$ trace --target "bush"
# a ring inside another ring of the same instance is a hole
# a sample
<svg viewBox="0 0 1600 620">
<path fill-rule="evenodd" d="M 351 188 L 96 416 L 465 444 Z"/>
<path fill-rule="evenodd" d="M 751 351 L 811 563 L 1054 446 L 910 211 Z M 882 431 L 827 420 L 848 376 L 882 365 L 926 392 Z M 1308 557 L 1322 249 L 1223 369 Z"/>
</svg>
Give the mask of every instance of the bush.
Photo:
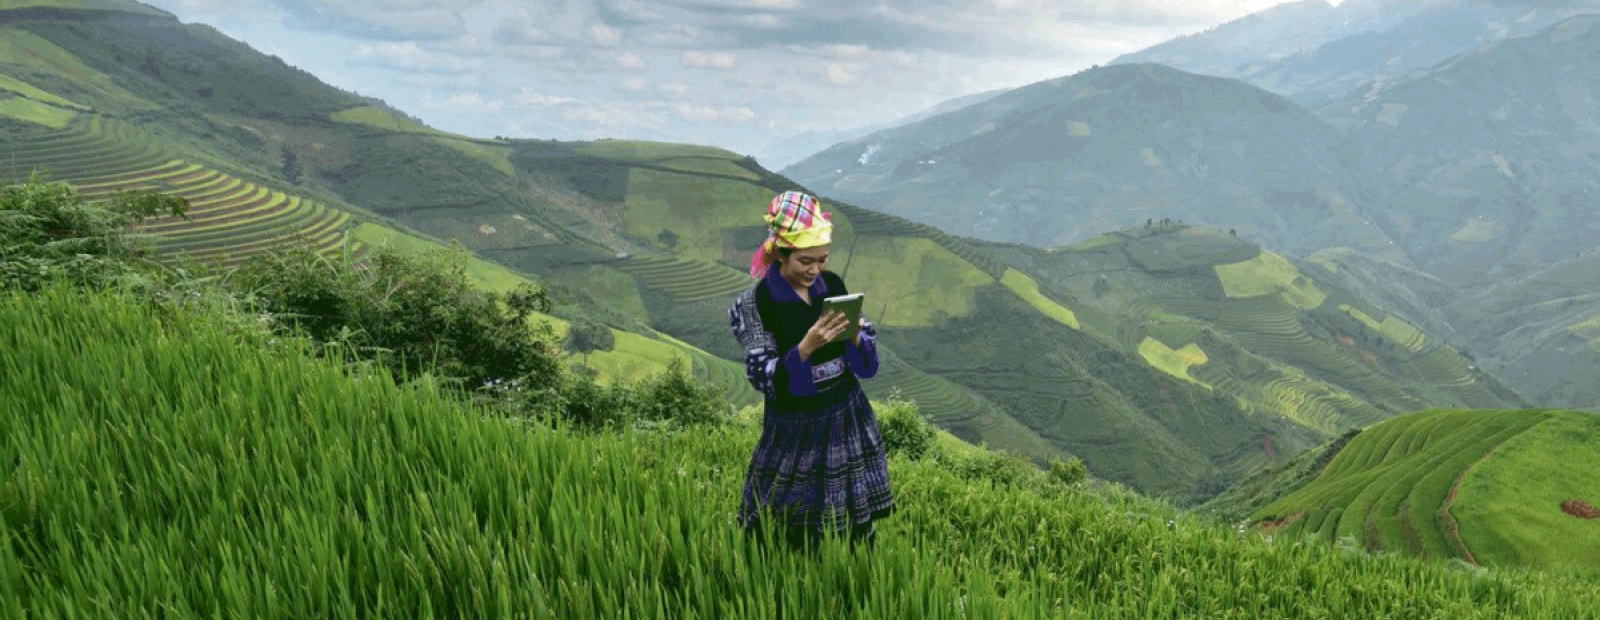
<svg viewBox="0 0 1600 620">
<path fill-rule="evenodd" d="M 38 174 L 23 182 L 0 187 L 0 264 L 0 288 L 18 288 L 25 291 L 37 291 L 47 282 L 64 280 L 79 286 L 96 288 L 145 278 L 163 271 L 150 257 L 141 236 L 130 231 L 131 223 L 161 214 L 182 216 L 188 205 L 183 199 L 145 191 L 119 193 L 107 201 L 93 202 L 81 198 L 73 186 L 63 183 L 48 183 Z"/>
<path fill-rule="evenodd" d="M 914 402 L 903 400 L 896 396 L 891 396 L 886 405 L 875 411 L 880 431 L 886 450 L 890 455 L 901 454 L 912 460 L 918 459 L 925 455 L 932 446 L 935 434 L 935 428 L 920 412 L 918 407 Z"/>
<path fill-rule="evenodd" d="M 649 423 L 683 426 L 694 426 L 727 422 L 733 413 L 719 390 L 713 386 L 699 382 L 685 369 L 681 359 L 674 359 L 667 370 L 641 382 L 634 388 L 637 411 L 641 419 Z"/>
<path fill-rule="evenodd" d="M 1069 487 L 1085 483 L 1088 479 L 1088 471 L 1086 465 L 1076 457 L 1070 457 L 1066 459 L 1053 459 L 1049 466 L 1049 474 L 1055 480 Z"/>
<path fill-rule="evenodd" d="M 237 284 L 258 306 L 258 310 L 281 326 L 307 336 L 327 347 L 341 348 L 355 358 L 377 360 L 394 369 L 397 380 L 408 380 L 429 372 L 473 390 L 494 382 L 517 381 L 528 390 L 557 390 L 563 387 L 562 357 L 552 329 L 548 324 L 532 325 L 529 319 L 535 311 L 548 311 L 549 301 L 542 289 L 526 286 L 503 296 L 473 288 L 465 270 L 465 256 L 461 251 L 429 253 L 413 257 L 381 246 L 369 255 L 364 271 L 344 262 L 330 260 L 303 246 L 249 263 L 237 273 Z"/>
<path fill-rule="evenodd" d="M 1000 485 L 1011 486 L 1029 482 L 1040 473 L 1031 463 L 1017 456 L 988 449 L 985 447 L 972 454 L 947 457 L 950 470 L 959 477 L 971 481 L 986 481 Z"/>
</svg>

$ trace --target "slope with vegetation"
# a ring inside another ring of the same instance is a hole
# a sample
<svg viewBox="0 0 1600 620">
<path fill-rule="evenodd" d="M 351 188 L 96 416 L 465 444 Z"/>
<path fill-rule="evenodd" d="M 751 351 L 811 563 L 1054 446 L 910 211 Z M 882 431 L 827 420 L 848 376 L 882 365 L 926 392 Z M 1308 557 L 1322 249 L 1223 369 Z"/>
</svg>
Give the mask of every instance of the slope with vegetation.
<svg viewBox="0 0 1600 620">
<path fill-rule="evenodd" d="M 1580 575 L 1600 575 L 1595 553 L 1600 550 L 1600 522 L 1594 519 L 1592 506 L 1600 500 L 1600 487 L 1587 472 L 1594 465 L 1593 442 L 1600 439 L 1600 417 L 1587 413 L 1558 410 L 1435 410 L 1396 417 L 1353 434 L 1282 469 L 1255 477 L 1239 489 L 1208 504 L 1208 508 L 1233 516 L 1260 521 L 1275 537 L 1306 538 L 1327 542 L 1344 541 L 1372 551 L 1385 551 L 1434 558 L 1452 558 L 1483 566 L 1528 568 Z"/>
<path fill-rule="evenodd" d="M 549 313 L 571 352 L 606 380 L 643 378 L 675 360 L 740 403 L 757 397 L 743 382 L 742 354 L 726 329 L 726 309 L 734 293 L 750 284 L 742 269 L 762 236 L 759 211 L 772 194 L 798 186 L 734 153 L 707 147 L 611 140 L 583 143 L 524 140 L 479 140 L 434 130 L 378 102 L 343 92 L 201 26 L 182 25 L 169 16 L 121 11 L 110 3 L 92 14 L 68 8 L 6 11 L 6 44 L 27 50 L 0 63 L 22 97 L 75 115 L 59 130 L 14 119 L 5 144 L 34 145 L 35 161 L 63 162 L 99 143 L 70 132 L 80 124 L 139 128 L 131 147 L 182 154 L 176 169 L 153 159 L 112 176 L 149 186 L 170 180 L 195 202 L 195 221 L 148 224 L 174 241 L 178 227 L 253 222 L 247 250 L 283 249 L 288 227 L 305 225 L 325 243 L 345 228 L 358 243 L 415 247 L 436 240 L 455 241 L 481 258 L 466 267 L 485 286 L 512 288 L 524 274 L 538 274 L 553 300 Z M 827 200 L 839 227 L 831 266 L 869 296 L 869 315 L 883 327 L 884 373 L 870 385 L 875 394 L 902 393 L 916 398 L 926 414 L 965 439 L 1019 452 L 1039 463 L 1075 454 L 1106 478 L 1183 500 L 1211 494 L 1243 474 L 1390 409 L 1345 416 L 1354 389 L 1317 374 L 1323 367 L 1362 377 L 1364 390 L 1419 394 L 1422 403 L 1438 406 L 1474 405 L 1476 380 L 1447 356 L 1414 375 L 1363 375 L 1336 356 L 1321 366 L 1278 365 L 1258 373 L 1250 355 L 1188 339 L 1182 324 L 1154 333 L 1085 302 L 1086 296 L 986 248 L 925 225 Z M 1331 345 L 1295 335 L 1274 302 L 1246 295 L 1237 302 L 1286 330 L 1232 347 L 1309 348 L 1321 359 Z M 224 234 L 207 229 L 194 238 L 214 260 Z M 1350 304 L 1381 327 L 1387 314 L 1367 304 Z M 320 215 L 306 204 L 333 205 L 349 215 Z M 1412 382 L 1462 384 L 1460 390 L 1410 387 Z M 1251 93 L 1245 100 L 1273 108 L 1274 100 Z M 1303 121 L 1287 110 L 1281 119 L 1292 127 Z M 1154 83 L 1172 76 L 1151 68 Z M 271 191 L 302 198 L 284 203 Z"/>
<path fill-rule="evenodd" d="M 732 521 L 744 459 L 758 432 L 749 421 L 700 423 L 682 430 L 581 431 L 543 416 L 517 417 L 494 405 L 470 405 L 435 380 L 393 384 L 384 373 L 346 366 L 294 339 L 270 339 L 249 316 L 231 316 L 222 305 L 201 312 L 124 293 L 81 291 L 51 284 L 38 293 L 0 293 L 0 372 L 36 379 L 3 384 L 10 432 L 0 437 L 0 458 L 16 464 L 14 483 L 0 487 L 0 608 L 13 615 L 95 613 L 115 616 L 207 617 L 222 614 L 318 617 L 368 615 L 702 618 L 800 616 L 953 618 L 1093 616 L 1579 618 L 1600 602 L 1600 592 L 1531 573 L 1472 574 L 1414 559 L 1352 556 L 1317 545 L 1271 543 L 1203 522 L 1134 496 L 1070 485 L 1042 473 L 988 466 L 986 457 L 940 438 L 917 459 L 898 449 L 890 464 L 900 510 L 885 523 L 870 555 L 826 540 L 814 555 L 790 551 L 765 535 L 746 537 Z"/>
</svg>

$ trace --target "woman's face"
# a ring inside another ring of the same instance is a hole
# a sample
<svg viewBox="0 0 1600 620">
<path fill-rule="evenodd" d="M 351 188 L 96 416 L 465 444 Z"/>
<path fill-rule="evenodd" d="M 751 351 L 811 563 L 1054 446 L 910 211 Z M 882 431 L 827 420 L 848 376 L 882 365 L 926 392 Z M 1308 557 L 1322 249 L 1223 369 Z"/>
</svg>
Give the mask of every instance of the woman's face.
<svg viewBox="0 0 1600 620">
<path fill-rule="evenodd" d="M 797 288 L 807 288 L 819 277 L 820 273 L 826 266 L 830 246 L 826 245 L 810 248 L 793 250 L 786 259 L 780 256 L 780 272 L 787 281 Z"/>
</svg>

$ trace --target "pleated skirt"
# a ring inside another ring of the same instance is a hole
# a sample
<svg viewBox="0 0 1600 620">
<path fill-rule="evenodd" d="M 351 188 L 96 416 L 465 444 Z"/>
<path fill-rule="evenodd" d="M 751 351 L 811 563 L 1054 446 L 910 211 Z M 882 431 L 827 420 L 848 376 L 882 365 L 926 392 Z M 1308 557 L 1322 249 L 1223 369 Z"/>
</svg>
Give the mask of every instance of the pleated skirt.
<svg viewBox="0 0 1600 620">
<path fill-rule="evenodd" d="M 777 519 L 789 529 L 843 532 L 892 514 L 894 502 L 888 479 L 886 455 L 875 415 L 862 388 L 854 385 L 852 393 L 836 404 L 814 411 L 788 410 L 769 400 L 765 406 L 762 435 L 754 449 L 746 477 L 739 515 L 745 527 L 755 527 L 764 517 Z"/>
</svg>

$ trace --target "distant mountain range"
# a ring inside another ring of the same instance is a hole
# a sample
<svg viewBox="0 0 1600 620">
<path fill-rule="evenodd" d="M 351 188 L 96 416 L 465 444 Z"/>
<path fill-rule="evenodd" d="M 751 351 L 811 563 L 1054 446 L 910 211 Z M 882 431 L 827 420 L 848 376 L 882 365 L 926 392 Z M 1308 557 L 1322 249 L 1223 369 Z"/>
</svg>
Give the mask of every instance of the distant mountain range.
<svg viewBox="0 0 1600 620">
<path fill-rule="evenodd" d="M 783 137 L 773 141 L 757 150 L 753 155 L 765 167 L 772 170 L 779 170 L 837 143 L 876 132 L 912 123 L 981 102 L 1010 89 L 997 89 L 967 95 L 948 100 L 913 114 L 890 121 L 845 129 L 809 131 Z"/>
<path fill-rule="evenodd" d="M 1473 349 L 1496 371 L 1540 379 L 1512 383 L 1525 397 L 1554 406 L 1600 409 L 1600 383 L 1580 379 L 1600 375 L 1600 349 L 1570 346 L 1600 314 L 1572 301 L 1562 313 L 1509 311 L 1506 316 L 1546 317 L 1543 329 L 1518 332 L 1553 344 L 1533 350 L 1478 331 L 1491 317 L 1474 314 L 1488 292 L 1508 290 L 1523 277 L 1538 291 L 1550 266 L 1585 255 L 1598 245 L 1600 219 L 1600 16 L 1581 12 L 1589 3 L 1540 4 L 1457 2 L 1391 4 L 1350 1 L 1337 6 L 1375 29 L 1321 43 L 1319 52 L 1344 61 L 1367 82 L 1313 110 L 1238 79 L 1201 75 L 1157 64 L 1114 64 L 1023 87 L 964 108 L 836 145 L 784 170 L 785 174 L 828 195 L 980 238 L 1048 247 L 1080 241 L 1100 232 L 1152 220 L 1196 223 L 1224 229 L 1301 258 L 1344 247 L 1344 255 L 1321 255 L 1328 266 L 1363 260 L 1362 274 L 1400 277 L 1363 284 L 1411 321 Z M 1139 57 L 1174 58 L 1234 58 L 1256 40 L 1269 48 L 1257 61 L 1283 64 L 1290 56 L 1269 60 L 1270 46 L 1339 36 L 1326 22 L 1334 8 L 1300 3 L 1148 50 Z M 1349 51 L 1374 42 L 1376 36 L 1408 41 L 1400 56 L 1362 57 Z M 1471 49 L 1421 69 L 1401 71 L 1445 51 L 1467 46 Z M 1420 291 L 1379 293 L 1397 282 L 1415 283 Z M 1308 17 L 1313 21 L 1296 32 L 1285 20 Z M 1571 370 L 1550 370 L 1560 352 Z"/>
</svg>

